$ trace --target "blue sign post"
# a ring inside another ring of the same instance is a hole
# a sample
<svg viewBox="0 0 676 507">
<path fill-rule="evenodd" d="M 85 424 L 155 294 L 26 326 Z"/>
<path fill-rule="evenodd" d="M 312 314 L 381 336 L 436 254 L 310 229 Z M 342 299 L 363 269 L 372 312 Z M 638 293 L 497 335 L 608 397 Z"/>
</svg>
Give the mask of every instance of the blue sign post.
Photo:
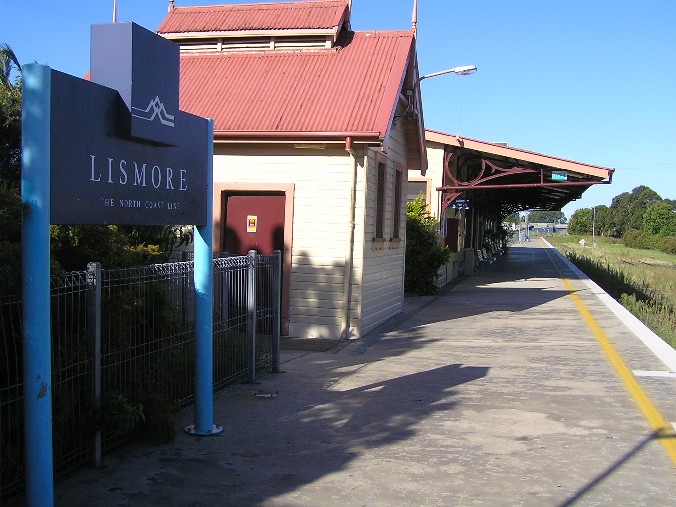
<svg viewBox="0 0 676 507">
<path fill-rule="evenodd" d="M 25 435 L 25 468 L 27 505 L 32 506 L 53 505 L 51 374 L 50 305 L 50 245 L 49 241 L 50 207 L 50 111 L 49 97 L 51 84 L 49 68 L 35 65 L 24 65 L 23 70 L 22 152 L 22 199 L 23 209 L 22 232 L 23 256 L 23 351 Z"/>
<path fill-rule="evenodd" d="M 196 425 L 185 430 L 196 435 L 215 435 L 224 429 L 213 424 L 212 363 L 212 218 L 213 122 L 178 110 L 178 46 L 133 23 L 92 26 L 92 83 L 33 63 L 23 67 L 22 170 L 23 235 L 23 347 L 26 472 L 26 493 L 28 506 L 53 506 L 50 295 L 50 224 L 195 225 L 196 375 Z"/>
<path fill-rule="evenodd" d="M 222 433 L 223 427 L 213 424 L 213 396 L 211 395 L 213 387 L 213 286 L 212 255 L 213 235 L 210 223 L 202 227 L 197 228 L 194 241 L 195 320 L 196 333 L 195 338 L 195 424 L 184 428 L 187 433 L 195 435 L 206 435 Z M 207 201 L 207 216 L 213 216 L 213 197 L 212 192 L 213 170 L 213 145 L 210 141 L 208 150 L 209 160 L 207 177 L 209 197 Z M 213 138 L 213 122 L 209 119 L 209 126 L 210 138 Z"/>
</svg>

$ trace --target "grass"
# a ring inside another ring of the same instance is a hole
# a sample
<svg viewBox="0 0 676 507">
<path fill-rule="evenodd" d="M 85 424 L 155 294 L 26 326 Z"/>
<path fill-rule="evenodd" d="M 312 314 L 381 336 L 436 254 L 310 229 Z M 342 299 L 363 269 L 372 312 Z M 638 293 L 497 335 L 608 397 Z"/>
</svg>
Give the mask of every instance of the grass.
<svg viewBox="0 0 676 507">
<path fill-rule="evenodd" d="M 597 248 L 591 248 L 592 237 L 569 236 L 548 236 L 547 240 L 613 297 L 617 300 L 654 332 L 676 349 L 676 256 L 653 250 L 643 250 L 628 248 L 619 240 L 608 238 L 596 238 Z M 584 247 L 579 243 L 582 238 L 588 244 Z"/>
</svg>

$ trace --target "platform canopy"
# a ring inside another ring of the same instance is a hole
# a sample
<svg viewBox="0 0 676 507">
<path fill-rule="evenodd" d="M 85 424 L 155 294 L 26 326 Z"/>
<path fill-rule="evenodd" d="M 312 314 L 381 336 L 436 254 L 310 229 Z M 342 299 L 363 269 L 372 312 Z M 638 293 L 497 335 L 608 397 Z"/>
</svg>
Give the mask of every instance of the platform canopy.
<svg viewBox="0 0 676 507">
<path fill-rule="evenodd" d="M 502 143 L 490 143 L 434 131 L 426 130 L 426 142 L 444 144 L 443 185 L 436 189 L 443 193 L 442 210 L 461 202 L 465 205 L 479 208 L 487 215 L 498 217 L 528 209 L 559 210 L 570 202 L 579 198 L 591 185 L 611 183 L 614 169 L 567 160 L 507 146 Z"/>
</svg>

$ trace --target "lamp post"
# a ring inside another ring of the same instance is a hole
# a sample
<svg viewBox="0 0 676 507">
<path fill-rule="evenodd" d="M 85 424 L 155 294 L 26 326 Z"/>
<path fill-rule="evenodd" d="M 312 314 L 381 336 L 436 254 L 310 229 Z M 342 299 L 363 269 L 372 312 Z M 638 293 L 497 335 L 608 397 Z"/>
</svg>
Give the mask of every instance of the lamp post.
<svg viewBox="0 0 676 507">
<path fill-rule="evenodd" d="M 596 212 L 596 208 L 595 206 L 591 209 L 593 210 L 592 231 L 592 254 L 596 248 L 595 235 L 595 230 Z"/>
<path fill-rule="evenodd" d="M 417 80 L 414 86 L 418 86 L 421 81 L 428 78 L 434 77 L 445 74 L 452 73 L 458 75 L 469 75 L 474 73 L 478 70 L 476 66 L 460 66 L 424 75 Z"/>
<path fill-rule="evenodd" d="M 417 104 L 413 109 L 411 106 L 413 96 L 419 97 L 415 90 L 419 90 L 420 84 L 423 80 L 445 74 L 468 75 L 475 73 L 478 67 L 471 65 L 468 66 L 460 66 L 432 73 L 421 76 L 415 81 L 411 89 L 407 89 L 407 95 L 409 99 L 409 103 L 406 111 L 402 116 L 410 117 L 416 114 Z"/>
</svg>

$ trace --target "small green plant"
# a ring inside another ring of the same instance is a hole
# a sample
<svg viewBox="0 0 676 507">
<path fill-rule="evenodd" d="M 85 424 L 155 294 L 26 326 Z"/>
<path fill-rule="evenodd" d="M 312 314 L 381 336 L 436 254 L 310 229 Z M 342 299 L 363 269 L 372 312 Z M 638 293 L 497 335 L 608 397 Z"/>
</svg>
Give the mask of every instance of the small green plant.
<svg viewBox="0 0 676 507">
<path fill-rule="evenodd" d="M 175 419 L 176 409 L 166 396 L 158 393 L 156 394 L 150 394 L 145 401 L 144 407 L 143 434 L 155 443 L 166 443 L 173 442 L 175 438 Z"/>
<path fill-rule="evenodd" d="M 105 433 L 123 434 L 132 431 L 137 425 L 145 422 L 143 407 L 140 403 L 131 403 L 124 394 L 117 392 L 108 392 L 103 397 L 101 407 L 94 411 L 93 418 L 94 428 Z"/>
<path fill-rule="evenodd" d="M 654 332 L 661 337 L 674 348 L 676 348 L 676 310 L 668 304 L 653 300 L 645 301 L 638 300 L 634 295 L 622 294 L 620 297 L 620 303 Z"/>
</svg>

